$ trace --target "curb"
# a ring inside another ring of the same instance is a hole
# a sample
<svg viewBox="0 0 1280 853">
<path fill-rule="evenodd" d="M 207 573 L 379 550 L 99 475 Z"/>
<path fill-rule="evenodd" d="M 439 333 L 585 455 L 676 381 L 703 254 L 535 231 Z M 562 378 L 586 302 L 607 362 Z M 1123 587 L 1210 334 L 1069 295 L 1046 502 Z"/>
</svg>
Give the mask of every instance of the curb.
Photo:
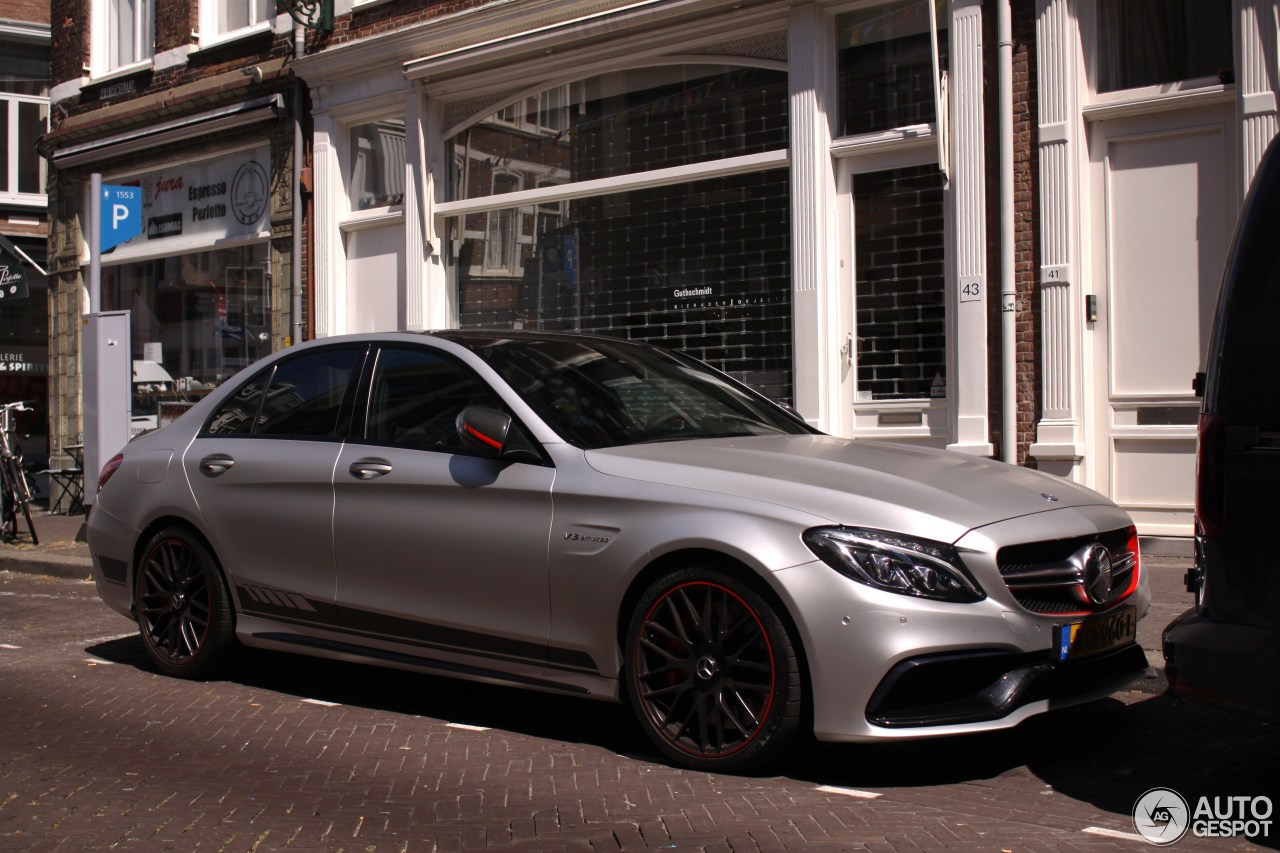
<svg viewBox="0 0 1280 853">
<path fill-rule="evenodd" d="M 8 571 L 17 573 L 50 576 L 67 579 L 88 580 L 92 578 L 92 563 L 90 558 L 77 556 L 67 556 L 52 554 L 26 553 L 19 551 L 0 553 L 0 571 Z"/>
</svg>

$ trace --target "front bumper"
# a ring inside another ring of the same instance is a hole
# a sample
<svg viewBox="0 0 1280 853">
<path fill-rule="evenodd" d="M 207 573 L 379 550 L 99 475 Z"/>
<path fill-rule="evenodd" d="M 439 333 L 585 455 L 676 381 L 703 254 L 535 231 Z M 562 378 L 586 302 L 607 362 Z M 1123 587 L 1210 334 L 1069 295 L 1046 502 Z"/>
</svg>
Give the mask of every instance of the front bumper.
<svg viewBox="0 0 1280 853">
<path fill-rule="evenodd" d="M 798 624 L 812 686 L 814 733 L 819 740 L 850 742 L 925 738 L 1010 728 L 1037 714 L 1107 697 L 1144 674 L 1149 664 L 1137 643 L 1100 647 L 1095 655 L 1062 661 L 1057 658 L 1058 626 L 1086 619 L 1101 619 L 1130 607 L 1138 620 L 1148 615 L 1151 597 L 1145 570 L 1140 567 L 1136 588 L 1122 599 L 1090 615 L 1035 613 L 1021 605 L 1006 585 L 995 561 L 1002 545 L 1079 537 L 1128 527 L 1130 518 L 1117 508 L 1102 505 L 1070 508 L 1006 521 L 972 531 L 956 543 L 966 565 L 988 595 L 983 601 L 965 604 L 941 602 L 876 590 L 850 580 L 819 561 L 773 573 L 789 612 L 803 615 Z"/>
<path fill-rule="evenodd" d="M 1215 621 L 1200 615 L 1192 607 L 1164 628 L 1162 639 L 1169 689 L 1176 695 L 1203 701 L 1273 721 L 1280 721 L 1280 682 L 1275 678 L 1280 669 L 1280 633 L 1252 626 Z"/>
</svg>

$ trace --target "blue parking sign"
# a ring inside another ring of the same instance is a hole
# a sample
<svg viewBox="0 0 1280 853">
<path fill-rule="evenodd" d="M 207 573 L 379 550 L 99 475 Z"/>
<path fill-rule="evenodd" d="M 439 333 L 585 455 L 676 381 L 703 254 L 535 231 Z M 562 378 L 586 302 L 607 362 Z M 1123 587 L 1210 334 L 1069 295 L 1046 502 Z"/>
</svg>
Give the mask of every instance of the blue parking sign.
<svg viewBox="0 0 1280 853">
<path fill-rule="evenodd" d="M 142 187 L 132 186 L 102 185 L 100 224 L 100 251 L 104 252 L 139 235 L 142 230 Z"/>
</svg>

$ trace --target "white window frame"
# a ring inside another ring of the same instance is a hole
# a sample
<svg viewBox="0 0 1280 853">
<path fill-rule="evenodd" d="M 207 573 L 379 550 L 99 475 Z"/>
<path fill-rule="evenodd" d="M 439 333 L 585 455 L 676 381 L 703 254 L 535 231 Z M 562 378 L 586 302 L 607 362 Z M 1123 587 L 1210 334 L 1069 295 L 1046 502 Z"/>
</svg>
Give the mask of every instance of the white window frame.
<svg viewBox="0 0 1280 853">
<path fill-rule="evenodd" d="M 403 215 L 404 203 L 382 205 L 361 209 L 354 205 L 350 183 L 357 153 L 353 150 L 351 136 L 353 128 L 388 121 L 399 121 L 405 124 L 406 143 L 408 128 L 403 111 L 384 111 L 360 114 L 343 120 L 340 124 L 339 161 L 342 179 L 342 191 L 345 201 L 339 221 L 342 227 L 359 227 L 365 219 L 382 219 L 389 215 Z M 402 171 L 409 167 L 406 159 L 399 164 Z"/>
<path fill-rule="evenodd" d="M 136 0 L 144 8 L 141 15 L 135 15 L 132 25 L 135 45 L 135 54 L 126 61 L 122 60 L 113 64 L 109 58 L 113 49 L 118 44 L 116 37 L 119 27 L 111 12 L 112 4 L 120 0 L 94 0 L 93 8 L 91 66 L 93 77 L 99 78 L 111 75 L 128 73 L 148 67 L 152 64 L 155 53 L 155 30 L 156 0 Z"/>
<path fill-rule="evenodd" d="M 44 107 L 44 130 L 48 131 L 50 105 L 49 98 L 8 92 L 0 92 L 0 108 L 8 113 L 7 127 L 8 131 L 7 147 L 10 154 L 3 166 L 7 170 L 5 186 L 10 189 L 0 191 L 0 202 L 43 208 L 47 206 L 47 197 L 44 191 L 44 184 L 47 177 L 48 164 L 43 157 L 38 157 L 42 165 L 40 190 L 34 193 L 18 192 L 19 168 L 18 154 L 20 146 L 19 117 L 21 104 L 36 104 Z"/>
<path fill-rule="evenodd" d="M 945 443 L 950 433 L 950 410 L 956 366 L 954 362 L 954 337 L 957 332 L 950 282 L 951 272 L 949 260 L 944 273 L 945 333 L 947 337 L 945 365 L 947 384 L 947 396 L 891 400 L 858 400 L 857 395 L 857 275 L 853 183 L 856 175 L 938 164 L 936 136 L 931 125 L 919 125 L 883 132 L 842 138 L 832 143 L 832 153 L 838 162 L 837 191 L 842 200 L 839 219 L 841 257 L 849 259 L 844 284 L 850 295 L 850 321 L 851 336 L 845 346 L 852 374 L 854 436 Z M 953 213 L 950 202 L 943 201 L 944 251 L 950 251 Z"/>
<path fill-rule="evenodd" d="M 486 215 L 483 257 L 481 263 L 483 275 L 518 276 L 521 272 L 520 247 L 523 218 L 521 209 L 506 207 L 490 210 Z M 492 195 L 505 195 L 520 191 L 524 185 L 523 177 L 517 172 L 510 170 L 495 170 L 491 176 Z M 496 191 L 497 184 L 503 180 L 510 181 L 514 189 L 500 193 Z M 501 237 L 502 255 L 495 258 L 491 248 L 496 245 L 495 237 Z M 510 233 L 503 235 L 504 224 Z"/>
<path fill-rule="evenodd" d="M 257 10 L 253 8 L 253 0 L 200 0 L 200 43 L 203 48 L 222 42 L 253 35 L 271 29 L 276 18 L 274 0 L 267 0 L 267 7 L 265 16 L 258 20 L 251 20 L 246 26 L 225 30 L 220 29 L 220 21 L 222 10 L 231 2 L 250 3 L 249 13 L 251 19 Z"/>
</svg>

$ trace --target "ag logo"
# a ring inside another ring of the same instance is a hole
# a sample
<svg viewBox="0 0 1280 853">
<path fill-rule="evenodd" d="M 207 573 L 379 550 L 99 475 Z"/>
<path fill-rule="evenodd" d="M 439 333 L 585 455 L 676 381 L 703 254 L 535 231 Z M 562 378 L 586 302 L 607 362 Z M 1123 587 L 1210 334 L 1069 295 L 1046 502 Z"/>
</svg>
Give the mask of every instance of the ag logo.
<svg viewBox="0 0 1280 853">
<path fill-rule="evenodd" d="M 1144 793 L 1136 802 L 1133 809 L 1133 821 L 1135 829 L 1149 843 L 1159 846 L 1167 846 L 1181 839 L 1189 827 L 1191 815 L 1187 802 L 1179 793 L 1167 788 L 1153 788 Z"/>
</svg>

